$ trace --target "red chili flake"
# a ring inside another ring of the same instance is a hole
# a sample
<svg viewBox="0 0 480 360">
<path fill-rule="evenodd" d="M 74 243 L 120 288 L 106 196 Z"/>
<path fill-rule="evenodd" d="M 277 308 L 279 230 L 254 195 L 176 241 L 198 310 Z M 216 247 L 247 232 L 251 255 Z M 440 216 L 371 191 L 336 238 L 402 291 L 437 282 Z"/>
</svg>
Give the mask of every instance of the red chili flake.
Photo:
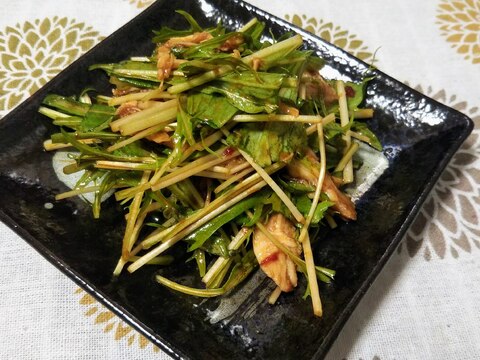
<svg viewBox="0 0 480 360">
<path fill-rule="evenodd" d="M 354 97 L 355 95 L 355 91 L 352 87 L 348 86 L 346 86 L 345 89 L 345 93 L 347 97 Z"/>
<path fill-rule="evenodd" d="M 231 147 L 228 147 L 224 150 L 223 155 L 224 156 L 226 157 L 231 155 L 235 152 L 235 148 Z"/>
<path fill-rule="evenodd" d="M 261 261 L 260 265 L 266 265 L 277 260 L 279 255 L 279 253 L 278 251 L 271 254 Z"/>
</svg>

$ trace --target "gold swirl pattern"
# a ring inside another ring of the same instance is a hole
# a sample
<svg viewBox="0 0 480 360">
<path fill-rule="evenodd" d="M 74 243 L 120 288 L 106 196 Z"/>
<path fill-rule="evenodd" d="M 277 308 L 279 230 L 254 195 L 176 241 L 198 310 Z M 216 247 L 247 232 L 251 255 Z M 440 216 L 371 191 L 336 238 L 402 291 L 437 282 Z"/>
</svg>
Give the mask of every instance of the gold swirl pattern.
<svg viewBox="0 0 480 360">
<path fill-rule="evenodd" d="M 156 0 L 128 0 L 130 4 L 134 5 L 138 8 L 140 9 L 145 8 L 151 5 Z"/>
<path fill-rule="evenodd" d="M 429 196 L 398 250 L 400 253 L 405 246 L 410 258 L 421 253 L 428 262 L 433 258 L 445 259 L 448 255 L 456 259 L 463 253 L 471 253 L 480 248 L 480 174 L 479 170 L 480 162 L 480 109 L 476 107 L 469 107 L 465 101 L 461 101 L 454 95 L 448 96 L 444 90 L 434 92 L 431 87 L 425 89 L 418 85 L 415 89 L 470 116 L 475 124 L 475 129 L 455 155 L 449 165 L 444 171 L 435 187 Z"/>
<path fill-rule="evenodd" d="M 442 36 L 446 37 L 446 41 L 460 54 L 464 56 L 465 59 L 470 61 L 474 64 L 480 63 L 480 0 L 466 0 L 462 1 L 442 0 L 438 7 L 437 22 L 439 26 Z"/>
<path fill-rule="evenodd" d="M 352 34 L 338 26 L 337 26 L 330 22 L 325 22 L 324 20 L 311 17 L 309 18 L 305 15 L 298 15 L 296 14 L 292 16 L 288 14 L 284 18 L 288 21 L 299 27 L 300 27 L 341 48 L 355 56 L 367 62 L 373 60 L 373 54 L 364 43 L 362 40 L 358 39 L 356 35 Z"/>
<path fill-rule="evenodd" d="M 112 333 L 115 340 L 119 341 L 122 340 L 127 341 L 128 347 L 137 344 L 141 349 L 145 349 L 150 344 L 155 354 L 161 350 L 146 338 L 121 320 L 112 312 L 108 310 L 100 304 L 90 295 L 80 288 L 79 288 L 74 292 L 81 296 L 79 303 L 87 308 L 85 315 L 86 316 L 94 318 L 94 324 L 103 326 L 103 331 L 106 333 Z"/>
<path fill-rule="evenodd" d="M 5 112 L 21 102 L 37 90 L 74 60 L 102 39 L 98 32 L 91 27 L 72 19 L 56 16 L 52 18 L 37 19 L 31 22 L 27 21 L 22 24 L 7 27 L 0 34 L 0 113 Z"/>
</svg>

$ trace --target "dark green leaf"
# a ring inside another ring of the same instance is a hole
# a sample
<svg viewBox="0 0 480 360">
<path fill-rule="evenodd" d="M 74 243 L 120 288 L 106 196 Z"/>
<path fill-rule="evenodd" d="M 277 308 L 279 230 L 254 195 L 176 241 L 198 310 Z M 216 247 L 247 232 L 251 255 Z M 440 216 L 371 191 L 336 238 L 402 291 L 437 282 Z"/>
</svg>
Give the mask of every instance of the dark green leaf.
<svg viewBox="0 0 480 360">
<path fill-rule="evenodd" d="M 315 187 L 308 183 L 308 182 L 290 178 L 279 178 L 279 184 L 286 190 L 291 193 L 308 193 L 313 192 L 315 191 Z"/>
<path fill-rule="evenodd" d="M 85 116 L 81 124 L 80 129 L 85 132 L 100 131 L 105 129 L 109 127 L 109 124 L 115 114 L 115 108 L 110 106 L 105 105 L 93 104 L 88 111 Z"/>
<path fill-rule="evenodd" d="M 195 116 L 195 112 L 191 112 L 190 106 L 190 102 L 194 100 L 190 99 L 196 95 L 186 96 L 188 95 L 181 95 L 179 98 L 179 110 L 177 114 L 177 132 L 181 134 L 192 147 L 196 142 L 193 135 L 194 121 L 193 117 Z"/>
<path fill-rule="evenodd" d="M 48 94 L 44 99 L 42 103 L 48 106 L 50 106 L 62 111 L 68 114 L 74 115 L 83 116 L 89 111 L 91 104 L 82 103 L 71 98 L 66 97 L 54 94 Z"/>
<path fill-rule="evenodd" d="M 173 37 L 181 37 L 185 36 L 190 35 L 195 32 L 199 32 L 204 31 L 198 24 L 194 18 L 188 13 L 182 10 L 177 10 L 176 12 L 182 15 L 187 21 L 190 25 L 190 29 L 186 30 L 176 30 L 169 28 L 165 26 L 158 30 L 154 30 L 153 32 L 155 35 L 152 41 L 156 43 L 162 43 Z"/>
<path fill-rule="evenodd" d="M 233 288 L 239 284 L 250 274 L 253 269 L 255 269 L 258 264 L 255 257 L 253 250 L 249 250 L 246 255 L 242 258 L 240 262 L 235 265 L 231 271 L 228 279 L 223 286 L 223 290 L 227 291 Z"/>
<path fill-rule="evenodd" d="M 288 126 L 279 122 L 267 122 L 263 123 L 248 123 L 237 129 L 227 138 L 227 142 L 231 145 L 242 149 L 252 156 L 256 163 L 263 167 L 270 165 L 275 162 L 281 161 L 304 148 L 307 144 L 307 137 L 304 124 L 293 123 Z"/>
<path fill-rule="evenodd" d="M 253 207 L 261 201 L 261 196 L 255 195 L 243 200 L 230 208 L 204 225 L 193 233 L 187 237 L 186 241 L 193 242 L 189 247 L 189 251 L 194 250 L 200 247 L 219 229 L 224 225 L 234 219 L 241 214 L 247 210 Z"/>
<path fill-rule="evenodd" d="M 213 128 L 217 129 L 220 128 L 233 117 L 238 110 L 233 106 L 229 102 L 225 97 L 214 94 L 210 94 L 201 92 L 188 95 L 187 106 L 187 111 L 191 118 L 197 119 L 203 123 L 207 124 Z"/>
<path fill-rule="evenodd" d="M 208 58 L 218 53 L 218 48 L 226 41 L 234 37 L 238 39 L 243 42 L 243 34 L 235 32 L 230 32 L 225 34 L 214 37 L 208 40 L 202 42 L 197 45 L 192 46 L 188 48 L 184 51 L 182 51 L 182 55 L 184 59 L 204 58 Z"/>
<path fill-rule="evenodd" d="M 315 209 L 315 211 L 312 219 L 311 224 L 318 224 L 323 218 L 325 213 L 330 206 L 331 206 L 335 203 L 325 200 L 318 203 Z M 303 195 L 295 198 L 295 204 L 300 212 L 305 216 L 307 216 L 309 212 L 312 205 L 312 201 L 307 195 Z"/>
<path fill-rule="evenodd" d="M 376 135 L 372 132 L 364 122 L 354 121 L 351 127 L 352 130 L 360 134 L 369 138 L 368 144 L 378 151 L 382 151 L 382 146 Z"/>
<path fill-rule="evenodd" d="M 204 30 L 199 26 L 199 25 L 195 19 L 187 12 L 183 10 L 176 10 L 176 12 L 184 17 L 190 25 L 190 28 L 192 32 L 200 32 Z"/>
<path fill-rule="evenodd" d="M 216 82 L 216 83 L 206 87 L 202 88 L 201 92 L 205 94 L 219 94 L 223 95 L 228 104 L 236 109 L 244 112 L 253 114 L 262 112 L 266 111 L 271 112 L 276 109 L 276 105 L 272 106 L 268 106 L 270 105 L 264 101 L 258 100 L 250 96 L 246 95 L 239 91 L 237 87 L 229 84 Z"/>
<path fill-rule="evenodd" d="M 228 245 L 229 243 L 228 239 L 223 236 L 215 236 L 215 234 L 212 236 L 207 240 L 205 242 L 201 247 L 201 249 L 203 249 L 209 253 L 213 255 L 221 256 L 228 259 L 229 255 Z"/>
<path fill-rule="evenodd" d="M 135 79 L 142 80 L 159 83 L 157 66 L 155 62 L 147 62 L 127 60 L 119 63 L 99 64 L 95 64 L 89 67 L 89 70 L 93 70 L 100 69 L 104 70 L 108 75 L 117 77 L 122 78 Z"/>
</svg>

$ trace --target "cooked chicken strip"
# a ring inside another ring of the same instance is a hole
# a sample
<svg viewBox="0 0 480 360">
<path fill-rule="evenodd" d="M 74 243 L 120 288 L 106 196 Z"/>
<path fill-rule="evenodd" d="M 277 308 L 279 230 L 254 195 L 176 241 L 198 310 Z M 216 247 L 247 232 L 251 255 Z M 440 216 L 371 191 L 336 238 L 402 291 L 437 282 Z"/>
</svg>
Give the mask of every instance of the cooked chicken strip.
<svg viewBox="0 0 480 360">
<path fill-rule="evenodd" d="M 187 47 L 193 46 L 198 44 L 204 41 L 213 38 L 211 34 L 207 32 L 197 32 L 191 35 L 180 37 L 171 37 L 168 41 L 161 45 L 157 49 L 157 61 L 158 79 L 163 80 L 169 77 L 173 68 L 178 64 L 174 55 L 172 54 L 171 49 L 176 46 Z"/>
<path fill-rule="evenodd" d="M 301 81 L 305 84 L 306 94 L 306 98 L 311 99 L 322 99 L 325 105 L 329 105 L 339 100 L 335 89 L 317 72 L 311 71 L 307 71 L 303 73 Z"/>
<path fill-rule="evenodd" d="M 327 194 L 330 200 L 336 204 L 332 206 L 332 209 L 338 212 L 343 219 L 350 220 L 356 220 L 357 216 L 354 204 L 352 202 L 345 194 L 338 189 L 328 172 L 326 172 L 324 181 L 322 187 L 322 191 Z M 287 166 L 288 174 L 294 178 L 295 178 L 307 181 L 310 185 L 316 185 L 318 180 L 319 172 L 319 164 L 314 155 L 309 153 L 304 160 L 293 159 Z"/>
<path fill-rule="evenodd" d="M 138 107 L 138 102 L 136 101 L 130 101 L 122 104 L 117 108 L 116 113 L 120 118 L 130 115 L 137 112 L 138 112 L 142 110 Z"/>
<path fill-rule="evenodd" d="M 292 291 L 297 284 L 297 278 L 296 267 L 292 260 L 286 254 L 281 251 L 269 240 L 267 236 L 258 229 L 255 229 L 253 237 L 253 249 L 261 268 L 278 286 L 282 291 L 287 292 Z M 286 217 L 279 213 L 270 216 L 268 221 L 265 225 L 268 231 L 279 241 L 293 252 L 298 257 L 301 253 L 301 247 L 295 238 L 295 227 Z"/>
</svg>

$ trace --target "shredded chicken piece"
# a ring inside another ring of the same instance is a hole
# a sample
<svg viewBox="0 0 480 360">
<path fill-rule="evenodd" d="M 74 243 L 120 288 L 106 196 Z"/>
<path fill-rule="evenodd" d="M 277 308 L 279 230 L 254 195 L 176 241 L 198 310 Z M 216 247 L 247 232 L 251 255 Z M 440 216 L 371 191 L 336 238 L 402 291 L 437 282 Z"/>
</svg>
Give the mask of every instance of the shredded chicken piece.
<svg viewBox="0 0 480 360">
<path fill-rule="evenodd" d="M 147 139 L 159 144 L 162 143 L 167 146 L 171 148 L 175 147 L 169 135 L 166 131 L 160 131 L 158 132 L 153 134 L 146 137 Z"/>
<path fill-rule="evenodd" d="M 208 32 L 203 31 L 205 32 L 197 32 L 190 35 L 185 36 L 181 37 L 173 37 L 168 40 L 164 45 L 170 48 L 177 46 L 188 47 L 195 45 L 212 38 L 212 35 Z"/>
<path fill-rule="evenodd" d="M 254 58 L 252 64 L 252 66 L 253 70 L 257 71 L 261 66 L 262 64 L 262 60 L 258 58 Z"/>
<path fill-rule="evenodd" d="M 141 108 L 138 107 L 138 102 L 136 101 L 130 101 L 124 103 L 120 105 L 116 111 L 116 114 L 121 118 L 134 113 L 141 111 Z"/>
<path fill-rule="evenodd" d="M 240 165 L 245 164 L 247 163 L 245 159 L 241 156 L 240 156 L 229 160 L 222 165 L 229 170 L 237 167 Z"/>
<path fill-rule="evenodd" d="M 157 63 L 158 79 L 162 81 L 170 76 L 173 66 L 175 62 L 175 56 L 171 53 L 171 49 L 164 45 L 157 48 Z"/>
<path fill-rule="evenodd" d="M 236 35 L 231 37 L 224 42 L 219 48 L 220 51 L 225 52 L 230 52 L 235 49 L 237 49 L 240 45 L 244 43 L 244 39 L 243 35 L 239 34 Z"/>
<path fill-rule="evenodd" d="M 270 240 L 270 239 L 257 228 L 253 235 L 253 250 L 261 268 L 277 285 L 282 291 L 287 292 L 292 291 L 297 285 L 297 276 L 296 267 L 293 261 L 284 253 L 277 248 Z M 298 257 L 301 253 L 301 247 L 295 238 L 295 227 L 286 217 L 279 213 L 270 216 L 268 221 L 265 225 L 268 231 L 280 242 L 293 252 Z"/>
<path fill-rule="evenodd" d="M 338 189 L 333 180 L 331 175 L 327 172 L 326 173 L 322 187 L 322 191 L 327 194 L 330 200 L 335 203 L 332 207 L 332 209 L 338 212 L 343 219 L 347 220 L 356 220 L 357 216 L 355 207 L 350 198 Z M 314 153 L 308 150 L 307 152 L 305 160 L 311 164 L 303 164 L 302 160 L 294 159 L 286 166 L 290 176 L 298 179 L 307 181 L 311 185 L 316 185 L 319 174 L 319 163 Z"/>
<path fill-rule="evenodd" d="M 144 110 L 155 106 L 159 104 L 159 101 L 155 101 L 150 100 L 146 101 L 138 101 L 138 102 L 137 106 L 142 110 Z"/>
<path fill-rule="evenodd" d="M 305 85 L 305 95 L 307 99 L 318 98 L 322 99 L 327 106 L 339 100 L 335 89 L 327 83 L 325 79 L 317 72 L 305 72 L 302 76 L 302 81 Z"/>
<path fill-rule="evenodd" d="M 297 117 L 299 116 L 299 110 L 296 108 L 288 105 L 282 102 L 280 102 L 279 105 L 279 111 L 281 114 L 290 115 Z"/>
<path fill-rule="evenodd" d="M 121 88 L 117 86 L 115 89 L 112 89 L 112 94 L 114 97 L 118 97 L 133 93 L 141 92 L 147 90 L 137 88 L 135 87 L 123 87 Z"/>
<path fill-rule="evenodd" d="M 170 50 L 174 47 L 188 47 L 196 45 L 204 41 L 212 38 L 211 34 L 207 32 L 197 32 L 187 36 L 170 38 L 168 41 L 161 45 L 157 49 L 157 61 L 158 79 L 163 80 L 169 77 L 173 69 L 177 67 L 182 62 L 177 60 Z"/>
<path fill-rule="evenodd" d="M 327 172 L 326 174 L 322 189 L 328 196 L 331 201 L 335 203 L 332 207 L 334 210 L 339 212 L 340 216 L 347 220 L 356 220 L 357 218 L 355 207 L 350 198 L 345 195 L 344 193 L 339 190 L 333 181 L 331 176 Z"/>
</svg>

